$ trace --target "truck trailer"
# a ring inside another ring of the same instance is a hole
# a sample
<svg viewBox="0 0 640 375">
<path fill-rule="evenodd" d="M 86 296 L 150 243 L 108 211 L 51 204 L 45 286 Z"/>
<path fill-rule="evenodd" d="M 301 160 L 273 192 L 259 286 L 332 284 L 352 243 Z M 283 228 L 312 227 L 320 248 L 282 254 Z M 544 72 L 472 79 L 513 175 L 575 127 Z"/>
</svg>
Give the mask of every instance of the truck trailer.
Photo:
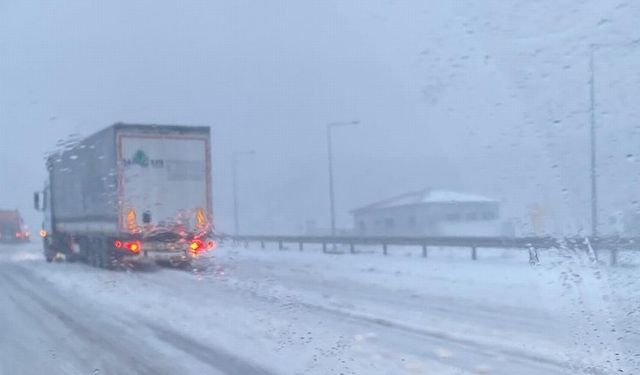
<svg viewBox="0 0 640 375">
<path fill-rule="evenodd" d="M 49 262 L 60 255 L 69 260 L 81 259 L 96 267 L 113 267 L 126 261 L 166 262 L 175 265 L 186 265 L 204 252 L 215 247 L 213 235 L 210 152 L 210 127 L 196 126 L 153 125 L 116 123 L 47 157 L 46 165 L 48 177 L 43 190 L 34 194 L 34 206 L 43 213 L 43 223 L 40 232 L 44 245 L 44 256 Z"/>
</svg>

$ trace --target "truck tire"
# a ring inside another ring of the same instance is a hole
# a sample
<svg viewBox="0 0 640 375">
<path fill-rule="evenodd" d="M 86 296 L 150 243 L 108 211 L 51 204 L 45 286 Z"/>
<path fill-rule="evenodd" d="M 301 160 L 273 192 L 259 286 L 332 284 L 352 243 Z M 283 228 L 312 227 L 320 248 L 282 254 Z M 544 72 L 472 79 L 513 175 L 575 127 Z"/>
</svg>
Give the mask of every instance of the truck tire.
<svg viewBox="0 0 640 375">
<path fill-rule="evenodd" d="M 177 262 L 179 263 L 173 265 L 175 268 L 186 271 L 190 271 L 193 270 L 194 267 L 191 261 L 189 260 L 184 260 L 186 261 Z"/>
<path fill-rule="evenodd" d="M 109 242 L 103 239 L 97 239 L 92 242 L 92 248 L 95 258 L 95 266 L 99 268 L 108 269 L 113 269 L 117 265 L 117 261 L 114 250 L 109 246 Z"/>
<path fill-rule="evenodd" d="M 97 266 L 97 254 L 94 248 L 92 247 L 90 247 L 86 249 L 87 260 L 88 264 L 94 267 Z"/>
<path fill-rule="evenodd" d="M 70 263 L 73 263 L 77 261 L 78 259 L 78 255 L 76 254 L 69 254 L 69 255 L 65 257 L 65 260 Z"/>
<path fill-rule="evenodd" d="M 107 250 L 104 246 L 100 246 L 96 248 L 97 256 L 97 267 L 102 269 L 107 268 L 108 258 L 107 254 Z"/>
<path fill-rule="evenodd" d="M 105 256 L 105 268 L 111 270 L 118 268 L 119 264 L 119 261 L 116 255 L 116 253 L 114 249 L 112 249 L 107 245 L 104 252 Z"/>
<path fill-rule="evenodd" d="M 104 268 L 105 262 L 104 249 L 103 242 L 99 239 L 92 239 L 89 243 L 89 251 L 91 255 L 92 260 L 91 264 L 95 267 L 100 268 Z"/>
<path fill-rule="evenodd" d="M 43 252 L 45 258 L 48 263 L 52 262 L 56 254 L 56 252 L 51 250 L 48 246 L 45 245 L 45 248 Z"/>
<path fill-rule="evenodd" d="M 48 263 L 52 262 L 56 254 L 56 252 L 51 249 L 51 246 L 48 238 L 44 238 L 46 239 L 43 239 L 43 253 L 45 258 Z"/>
<path fill-rule="evenodd" d="M 83 259 L 86 263 L 91 265 L 92 260 L 91 257 L 91 249 L 88 245 L 88 241 L 83 239 L 78 239 L 78 245 L 79 249 L 78 256 Z"/>
</svg>

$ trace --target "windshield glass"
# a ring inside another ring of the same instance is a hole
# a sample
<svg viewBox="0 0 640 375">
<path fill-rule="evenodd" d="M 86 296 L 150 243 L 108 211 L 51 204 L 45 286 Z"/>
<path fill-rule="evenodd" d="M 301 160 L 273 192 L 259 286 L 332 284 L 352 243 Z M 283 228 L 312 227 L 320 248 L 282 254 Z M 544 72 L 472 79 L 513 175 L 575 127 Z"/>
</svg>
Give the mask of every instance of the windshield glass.
<svg viewBox="0 0 640 375">
<path fill-rule="evenodd" d="M 0 333 L 0 374 L 381 374 L 640 374 L 640 343 L 640 2 L 607 0 L 311 1 L 188 1 L 0 1 Z"/>
</svg>

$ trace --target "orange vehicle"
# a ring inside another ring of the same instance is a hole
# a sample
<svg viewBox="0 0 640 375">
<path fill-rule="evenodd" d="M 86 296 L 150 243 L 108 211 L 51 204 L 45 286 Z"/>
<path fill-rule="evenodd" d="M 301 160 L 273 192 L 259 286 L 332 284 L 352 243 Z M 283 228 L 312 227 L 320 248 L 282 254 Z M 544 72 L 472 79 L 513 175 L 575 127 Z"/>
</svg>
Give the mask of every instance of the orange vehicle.
<svg viewBox="0 0 640 375">
<path fill-rule="evenodd" d="M 29 233 L 25 227 L 22 219 L 18 210 L 0 210 L 0 242 L 25 242 L 29 241 Z"/>
</svg>

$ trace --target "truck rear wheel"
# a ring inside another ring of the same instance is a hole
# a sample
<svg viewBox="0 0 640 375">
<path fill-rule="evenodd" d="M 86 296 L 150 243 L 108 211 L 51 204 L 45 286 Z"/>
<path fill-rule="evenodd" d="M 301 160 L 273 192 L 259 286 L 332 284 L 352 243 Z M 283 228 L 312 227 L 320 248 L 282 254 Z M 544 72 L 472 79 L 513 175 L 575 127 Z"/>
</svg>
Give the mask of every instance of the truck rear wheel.
<svg viewBox="0 0 640 375">
<path fill-rule="evenodd" d="M 72 263 L 76 262 L 78 259 L 78 255 L 76 254 L 70 254 L 66 256 L 65 259 L 67 262 Z"/>
<path fill-rule="evenodd" d="M 170 259 L 172 260 L 158 261 L 155 263 L 159 265 L 165 267 L 188 270 L 191 268 L 191 261 L 187 259 L 177 260 L 179 259 Z"/>
<path fill-rule="evenodd" d="M 98 268 L 105 268 L 105 247 L 103 241 L 100 239 L 92 239 L 89 243 L 89 252 L 91 259 L 91 265 Z"/>
<path fill-rule="evenodd" d="M 53 250 L 49 242 L 50 238 L 44 238 L 43 241 L 43 253 L 45 258 L 47 262 L 51 263 L 56 255 L 56 251 Z"/>
<path fill-rule="evenodd" d="M 91 248 L 87 248 L 86 253 L 87 260 L 89 265 L 93 266 L 93 267 L 97 266 L 97 253 L 93 247 L 89 247 Z"/>
<path fill-rule="evenodd" d="M 97 257 L 96 266 L 99 268 L 105 268 L 106 266 L 106 257 L 105 250 L 101 248 L 96 248 L 96 259 Z"/>
<path fill-rule="evenodd" d="M 109 248 L 110 247 L 106 247 L 104 254 L 105 254 L 105 268 L 108 269 L 112 270 L 118 268 L 120 262 L 119 261 L 114 250 Z"/>
<path fill-rule="evenodd" d="M 104 239 L 94 239 L 91 243 L 90 253 L 92 258 L 91 264 L 96 267 L 106 269 L 112 269 L 117 267 L 118 261 L 115 252 L 109 245 L 110 242 Z"/>
</svg>

